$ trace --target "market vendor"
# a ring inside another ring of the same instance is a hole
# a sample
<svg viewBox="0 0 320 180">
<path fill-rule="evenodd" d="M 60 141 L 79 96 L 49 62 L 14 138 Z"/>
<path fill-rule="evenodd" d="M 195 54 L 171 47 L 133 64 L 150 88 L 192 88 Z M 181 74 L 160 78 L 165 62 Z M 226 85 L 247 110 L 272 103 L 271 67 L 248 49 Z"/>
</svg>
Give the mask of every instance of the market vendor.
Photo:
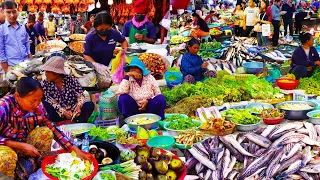
<svg viewBox="0 0 320 180">
<path fill-rule="evenodd" d="M 122 30 L 122 34 L 129 39 L 129 44 L 137 43 L 141 43 L 143 42 L 153 44 L 155 43 L 157 38 L 156 35 L 156 30 L 154 25 L 152 22 L 148 21 L 148 16 L 147 16 L 149 5 L 149 0 L 136 0 L 134 3 L 134 8 L 135 16 L 130 20 L 125 23 Z"/>
<path fill-rule="evenodd" d="M 36 44 L 35 42 L 36 40 L 40 42 L 40 43 L 42 42 L 42 38 L 41 37 L 37 32 L 34 27 L 35 23 L 35 16 L 33 14 L 29 14 L 28 17 L 28 21 L 26 25 L 25 26 L 27 33 L 28 31 L 30 46 L 30 50 L 31 54 L 35 55 L 35 44 Z"/>
<path fill-rule="evenodd" d="M 296 79 L 304 78 L 305 77 L 311 77 L 314 69 L 314 66 L 320 66 L 320 59 L 319 55 L 317 51 L 313 46 L 314 42 L 314 40 L 313 36 L 309 33 L 304 32 L 299 35 L 299 39 L 301 43 L 301 46 L 297 47 L 292 56 L 292 60 L 290 72 L 291 73 L 295 75 Z"/>
<path fill-rule="evenodd" d="M 5 97 L 0 100 L 0 119 L 1 117 L 0 126 L 0 172 L 10 178 L 14 178 L 18 159 L 21 157 L 25 159 L 32 157 L 39 157 L 42 153 L 51 151 L 52 138 L 54 139 L 67 151 L 71 150 L 75 152 L 77 156 L 83 159 L 89 160 L 91 157 L 84 153 L 70 142 L 68 138 L 47 119 L 45 110 L 41 102 L 43 95 L 43 91 L 39 82 L 31 77 L 23 77 L 17 81 L 16 88 L 16 92 L 13 94 Z"/>
<path fill-rule="evenodd" d="M 195 38 L 204 37 L 209 35 L 209 30 L 210 30 L 207 24 L 197 13 L 193 13 L 192 15 L 193 21 L 193 27 L 192 27 L 190 36 Z"/>
<path fill-rule="evenodd" d="M 54 122 L 60 122 L 66 120 L 70 120 L 73 122 L 77 122 L 86 123 L 91 115 L 94 109 L 94 102 L 84 102 L 84 96 L 82 88 L 78 81 L 74 77 L 67 75 L 64 69 L 64 64 L 65 60 L 59 56 L 52 56 L 42 67 L 41 65 L 41 70 L 45 71 L 45 74 L 47 79 L 42 82 L 45 100 L 44 99 L 43 104 L 47 111 L 50 119 Z"/>
<path fill-rule="evenodd" d="M 77 15 L 77 19 L 73 24 L 71 31 L 72 34 L 82 34 L 86 33 L 85 34 L 87 33 L 87 29 L 83 26 L 84 24 L 84 22 L 82 20 L 82 16 L 83 15 L 79 14 Z"/>
<path fill-rule="evenodd" d="M 219 21 L 218 14 L 216 11 L 212 11 L 212 9 L 209 14 L 205 17 L 204 21 L 208 24 L 215 23 L 213 22 L 218 22 Z"/>
<path fill-rule="evenodd" d="M 100 74 L 104 75 L 109 73 L 107 67 L 111 61 L 113 57 L 113 52 L 116 46 L 116 42 L 121 43 L 122 48 L 128 48 L 128 43 L 125 38 L 125 37 L 121 35 L 118 31 L 111 28 L 113 20 L 110 14 L 104 11 L 97 14 L 94 19 L 94 26 L 95 30 L 92 31 L 87 34 L 85 41 L 84 50 L 85 48 L 84 55 L 84 59 L 88 61 L 92 62 L 95 68 Z"/>
<path fill-rule="evenodd" d="M 40 13 L 39 11 L 36 24 L 34 26 L 35 30 L 39 35 L 42 38 L 40 39 L 45 40 L 47 39 L 41 39 L 43 38 L 45 38 L 46 37 L 44 25 L 43 26 L 44 22 L 44 15 L 41 11 Z M 38 38 L 37 44 L 41 43 Z"/>
<path fill-rule="evenodd" d="M 183 75 L 184 79 L 184 82 L 189 83 L 194 83 L 197 81 L 201 81 L 204 79 L 204 75 L 205 73 L 208 77 L 212 77 L 207 69 L 208 63 L 204 62 L 203 62 L 202 58 L 198 55 L 197 54 L 199 50 L 200 44 L 200 43 L 197 39 L 193 38 L 188 42 L 187 48 L 187 52 L 183 55 L 181 62 L 181 65 L 180 70 Z"/>
<path fill-rule="evenodd" d="M 127 73 L 124 79 L 119 86 L 117 93 L 119 97 L 118 102 L 118 107 L 121 114 L 125 117 L 127 117 L 141 113 L 151 113 L 159 115 L 164 120 L 164 110 L 166 106 L 166 98 L 162 95 L 157 82 L 155 78 L 151 75 L 149 70 L 147 70 L 145 64 L 135 57 L 128 66 L 124 66 L 124 71 Z"/>
<path fill-rule="evenodd" d="M 26 30 L 24 25 L 19 23 L 17 20 L 18 16 L 18 11 L 16 2 L 11 1 L 4 1 L 1 6 L 6 17 L 6 22 L 0 26 L 0 59 L 1 65 L 4 72 L 6 74 L 10 68 L 26 60 L 27 59 L 33 57 L 30 51 L 30 47 L 29 36 Z M 0 81 L 4 80 L 3 79 L 1 74 Z"/>
<path fill-rule="evenodd" d="M 53 39 L 55 37 L 56 27 L 56 23 L 54 19 L 54 15 L 52 14 L 50 14 L 48 19 L 50 19 L 44 23 L 45 31 L 47 40 L 48 39 Z"/>
</svg>

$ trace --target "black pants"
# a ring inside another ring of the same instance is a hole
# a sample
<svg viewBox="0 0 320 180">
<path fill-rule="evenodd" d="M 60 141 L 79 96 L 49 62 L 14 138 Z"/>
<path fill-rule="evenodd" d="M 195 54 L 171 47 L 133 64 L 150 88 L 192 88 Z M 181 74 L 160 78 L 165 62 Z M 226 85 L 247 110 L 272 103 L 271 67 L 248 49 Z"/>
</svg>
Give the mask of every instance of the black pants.
<svg viewBox="0 0 320 180">
<path fill-rule="evenodd" d="M 277 46 L 278 44 L 279 37 L 280 31 L 280 21 L 278 20 L 272 20 L 272 24 L 274 27 L 274 34 L 272 38 L 272 40 L 273 46 Z"/>
<path fill-rule="evenodd" d="M 256 33 L 254 32 L 253 31 L 254 26 L 246 26 L 246 30 L 243 30 L 243 36 L 246 37 L 250 37 L 248 36 L 252 37 L 256 37 Z"/>
<path fill-rule="evenodd" d="M 293 20 L 291 19 L 285 19 L 283 20 L 284 24 L 284 31 L 285 29 L 284 35 L 286 36 L 288 32 L 287 31 L 289 25 L 289 27 L 290 36 L 293 36 Z"/>
<path fill-rule="evenodd" d="M 238 36 L 242 36 L 243 34 L 243 27 L 239 27 L 237 24 L 235 27 L 235 35 Z"/>
<path fill-rule="evenodd" d="M 302 30 L 302 23 L 300 19 L 296 19 L 295 22 L 295 34 L 299 34 Z"/>
<path fill-rule="evenodd" d="M 78 123 L 87 123 L 88 120 L 94 110 L 94 103 L 92 102 L 85 102 L 82 107 L 81 110 L 80 116 L 73 119 L 77 120 Z M 52 106 L 47 102 L 43 100 L 42 102 L 49 116 L 49 120 L 50 120 L 53 122 L 60 122 L 66 120 L 66 118 L 61 118 L 54 108 L 53 106 Z"/>
</svg>

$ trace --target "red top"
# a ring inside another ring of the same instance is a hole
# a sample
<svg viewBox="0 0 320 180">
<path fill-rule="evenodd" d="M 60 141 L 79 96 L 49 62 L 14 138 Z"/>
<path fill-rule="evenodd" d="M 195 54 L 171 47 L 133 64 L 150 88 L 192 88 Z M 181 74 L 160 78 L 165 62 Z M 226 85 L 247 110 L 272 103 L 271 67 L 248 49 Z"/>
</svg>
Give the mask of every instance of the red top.
<svg viewBox="0 0 320 180">
<path fill-rule="evenodd" d="M 268 6 L 266 14 L 268 17 L 268 21 L 271 22 L 272 22 L 272 12 L 271 14 L 272 5 Z"/>
</svg>

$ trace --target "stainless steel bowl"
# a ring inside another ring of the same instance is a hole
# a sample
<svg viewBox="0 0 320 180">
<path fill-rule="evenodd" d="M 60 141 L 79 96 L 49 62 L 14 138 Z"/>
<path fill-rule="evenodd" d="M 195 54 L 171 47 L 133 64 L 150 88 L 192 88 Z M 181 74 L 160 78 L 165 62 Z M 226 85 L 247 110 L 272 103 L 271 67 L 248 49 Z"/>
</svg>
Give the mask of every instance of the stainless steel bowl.
<svg viewBox="0 0 320 180">
<path fill-rule="evenodd" d="M 128 125 L 129 129 L 132 131 L 137 131 L 137 129 L 139 126 L 142 127 L 147 130 L 156 129 L 158 129 L 159 126 L 158 123 L 161 119 L 161 117 L 155 114 L 147 113 L 143 113 L 145 114 L 140 114 L 131 116 L 125 119 L 125 121 Z M 155 122 L 150 123 L 146 124 L 134 124 L 130 123 L 131 121 L 132 120 L 138 118 L 145 118 L 145 117 L 156 120 L 155 121 Z"/>
<path fill-rule="evenodd" d="M 265 103 L 250 103 L 252 104 L 248 104 L 246 107 L 246 109 L 254 108 L 261 109 L 263 108 L 266 109 L 274 108 L 275 107 L 271 104 Z M 262 113 L 258 113 L 250 110 L 251 114 L 258 116 L 262 115 L 260 114 Z"/>
<path fill-rule="evenodd" d="M 301 120 L 308 119 L 307 113 L 313 110 L 314 110 L 317 105 L 315 103 L 308 101 L 287 101 L 279 103 L 275 106 L 278 108 L 283 112 L 285 112 L 285 119 L 292 120 Z M 309 104 L 312 108 L 301 110 L 290 110 L 282 108 L 281 107 L 282 105 L 290 103 L 291 104 L 298 104 L 305 103 Z"/>
<path fill-rule="evenodd" d="M 241 124 L 236 124 L 236 126 L 237 130 L 242 131 L 252 131 L 258 128 L 261 122 L 261 119 L 258 123 L 254 124 L 247 124 L 249 125 Z"/>
<path fill-rule="evenodd" d="M 309 122 L 311 122 L 311 123 L 319 125 L 320 123 L 320 118 L 314 118 L 313 115 L 318 114 L 320 113 L 320 110 L 313 110 L 315 111 L 311 111 L 307 113 L 307 115 L 309 118 Z"/>
<path fill-rule="evenodd" d="M 182 130 L 178 130 L 168 129 L 167 127 L 170 123 L 171 122 L 166 122 L 164 126 L 164 128 L 168 133 L 169 135 L 174 137 L 180 135 L 178 134 L 183 133 L 189 130 L 192 130 L 190 129 Z M 193 120 L 193 122 L 197 122 L 201 124 L 197 127 L 193 128 L 194 129 L 198 130 L 202 125 L 202 122 L 197 120 Z"/>
</svg>

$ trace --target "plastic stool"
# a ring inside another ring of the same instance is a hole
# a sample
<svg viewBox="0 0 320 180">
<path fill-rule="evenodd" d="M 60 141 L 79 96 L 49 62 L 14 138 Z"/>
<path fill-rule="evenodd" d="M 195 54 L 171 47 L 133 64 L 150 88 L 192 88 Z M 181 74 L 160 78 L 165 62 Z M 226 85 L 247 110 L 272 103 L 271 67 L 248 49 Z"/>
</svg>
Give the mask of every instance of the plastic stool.
<svg viewBox="0 0 320 180">
<path fill-rule="evenodd" d="M 226 36 L 228 35 L 232 35 L 232 31 L 230 30 L 226 30 L 224 31 Z"/>
</svg>

